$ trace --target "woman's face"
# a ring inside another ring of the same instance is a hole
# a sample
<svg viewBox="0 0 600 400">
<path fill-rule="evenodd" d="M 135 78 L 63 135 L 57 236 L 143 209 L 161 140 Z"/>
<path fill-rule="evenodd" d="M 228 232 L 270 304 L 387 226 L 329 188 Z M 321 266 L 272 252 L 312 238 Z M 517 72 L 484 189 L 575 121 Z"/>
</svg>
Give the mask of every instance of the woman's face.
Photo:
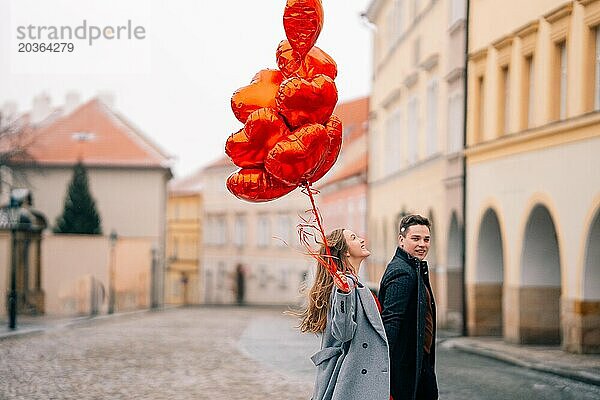
<svg viewBox="0 0 600 400">
<path fill-rule="evenodd" d="M 345 229 L 343 233 L 345 240 L 348 246 L 348 258 L 363 261 L 361 260 L 371 255 L 370 251 L 366 248 L 365 244 L 365 240 L 354 233 L 353 231 Z"/>
</svg>

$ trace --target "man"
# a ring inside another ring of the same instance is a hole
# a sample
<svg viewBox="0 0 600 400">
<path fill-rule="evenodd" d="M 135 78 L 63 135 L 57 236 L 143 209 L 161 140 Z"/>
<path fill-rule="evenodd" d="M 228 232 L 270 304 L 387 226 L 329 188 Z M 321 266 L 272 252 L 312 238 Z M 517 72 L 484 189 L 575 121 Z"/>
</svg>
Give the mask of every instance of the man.
<svg viewBox="0 0 600 400">
<path fill-rule="evenodd" d="M 435 323 L 436 319 L 434 298 L 429 279 L 427 262 L 424 260 L 430 248 L 430 220 L 419 215 L 406 215 L 399 223 L 398 247 L 394 256 L 388 265 L 380 283 L 379 299 L 382 306 L 382 317 L 390 349 L 391 378 L 391 394 L 394 400 L 438 400 L 438 388 L 434 369 L 435 363 Z"/>
</svg>

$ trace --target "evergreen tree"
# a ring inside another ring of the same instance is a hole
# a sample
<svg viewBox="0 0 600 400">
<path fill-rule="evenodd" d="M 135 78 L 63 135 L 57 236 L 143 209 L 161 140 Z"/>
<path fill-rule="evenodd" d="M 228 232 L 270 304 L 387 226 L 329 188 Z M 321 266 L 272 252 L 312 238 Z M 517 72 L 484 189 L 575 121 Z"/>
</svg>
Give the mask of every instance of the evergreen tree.
<svg viewBox="0 0 600 400">
<path fill-rule="evenodd" d="M 86 169 L 80 161 L 75 167 L 72 179 L 69 185 L 62 215 L 57 218 L 56 225 L 53 232 L 58 233 L 93 234 L 101 234 L 100 217 L 96 209 L 95 202 L 91 195 L 89 190 L 87 173 Z"/>
</svg>

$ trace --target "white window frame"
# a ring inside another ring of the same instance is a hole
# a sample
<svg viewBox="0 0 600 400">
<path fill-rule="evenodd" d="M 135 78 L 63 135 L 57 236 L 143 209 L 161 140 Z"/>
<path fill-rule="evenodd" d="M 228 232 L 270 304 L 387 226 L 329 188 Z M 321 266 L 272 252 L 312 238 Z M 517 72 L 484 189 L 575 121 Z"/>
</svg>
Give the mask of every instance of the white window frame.
<svg viewBox="0 0 600 400">
<path fill-rule="evenodd" d="M 402 146 L 402 138 L 401 121 L 402 117 L 401 108 L 397 107 L 388 117 L 386 124 L 385 159 L 385 167 L 386 175 L 396 172 L 401 169 L 403 165 Z"/>
<path fill-rule="evenodd" d="M 466 9 L 466 5 L 465 0 L 451 0 L 450 3 L 449 22 L 449 26 L 452 26 L 460 20 L 465 19 Z"/>
<path fill-rule="evenodd" d="M 270 232 L 270 225 L 269 216 L 266 214 L 259 214 L 257 222 L 257 247 L 267 247 L 269 244 L 269 240 L 271 235 Z"/>
<path fill-rule="evenodd" d="M 419 101 L 418 96 L 414 95 L 409 98 L 407 105 L 407 126 L 408 142 L 407 146 L 408 150 L 408 164 L 410 165 L 414 164 L 418 161 L 419 155 Z"/>
<path fill-rule="evenodd" d="M 455 153 L 461 150 L 463 146 L 464 124 L 464 98 L 462 90 L 455 90 L 450 95 L 448 99 L 448 153 Z"/>
<path fill-rule="evenodd" d="M 282 213 L 277 216 L 278 224 L 278 230 L 277 235 L 280 240 L 275 241 L 281 247 L 291 244 L 291 224 L 292 226 L 291 217 L 287 214 Z"/>
<path fill-rule="evenodd" d="M 437 135 L 438 126 L 439 82 L 437 78 L 432 78 L 427 85 L 427 124 L 426 128 L 427 136 L 427 144 L 426 148 L 428 158 L 438 152 L 438 133 Z"/>
<path fill-rule="evenodd" d="M 238 247 L 243 247 L 246 242 L 246 233 L 247 227 L 246 220 L 246 216 L 242 214 L 235 215 L 234 230 L 234 245 Z"/>
</svg>

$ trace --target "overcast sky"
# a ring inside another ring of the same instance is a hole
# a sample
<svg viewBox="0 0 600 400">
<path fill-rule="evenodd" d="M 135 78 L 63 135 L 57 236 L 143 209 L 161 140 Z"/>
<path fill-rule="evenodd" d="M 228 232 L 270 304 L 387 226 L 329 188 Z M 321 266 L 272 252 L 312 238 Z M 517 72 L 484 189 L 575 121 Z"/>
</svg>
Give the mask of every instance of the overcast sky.
<svg viewBox="0 0 600 400">
<path fill-rule="evenodd" d="M 276 68 L 275 51 L 279 41 L 286 38 L 281 21 L 286 0 L 160 0 L 0 0 L 0 105 L 15 100 L 20 111 L 30 110 L 33 97 L 43 92 L 51 96 L 53 105 L 60 106 L 68 92 L 77 91 L 85 101 L 100 92 L 112 92 L 115 97 L 115 107 L 175 158 L 174 173 L 179 178 L 222 156 L 226 136 L 242 127 L 233 115 L 229 106 L 232 93 L 240 87 L 247 85 L 255 73 L 264 68 Z M 326 19 L 317 45 L 330 54 L 338 64 L 339 74 L 337 80 L 340 102 L 369 94 L 371 81 L 371 48 L 372 32 L 360 16 L 372 0 L 323 0 Z M 144 39 L 96 40 L 90 47 L 85 40 L 74 40 L 75 48 L 72 53 L 18 53 L 18 44 L 34 40 L 17 38 L 17 26 L 81 26 L 84 19 L 87 26 L 116 27 L 131 21 L 133 27 L 142 26 Z"/>
</svg>

